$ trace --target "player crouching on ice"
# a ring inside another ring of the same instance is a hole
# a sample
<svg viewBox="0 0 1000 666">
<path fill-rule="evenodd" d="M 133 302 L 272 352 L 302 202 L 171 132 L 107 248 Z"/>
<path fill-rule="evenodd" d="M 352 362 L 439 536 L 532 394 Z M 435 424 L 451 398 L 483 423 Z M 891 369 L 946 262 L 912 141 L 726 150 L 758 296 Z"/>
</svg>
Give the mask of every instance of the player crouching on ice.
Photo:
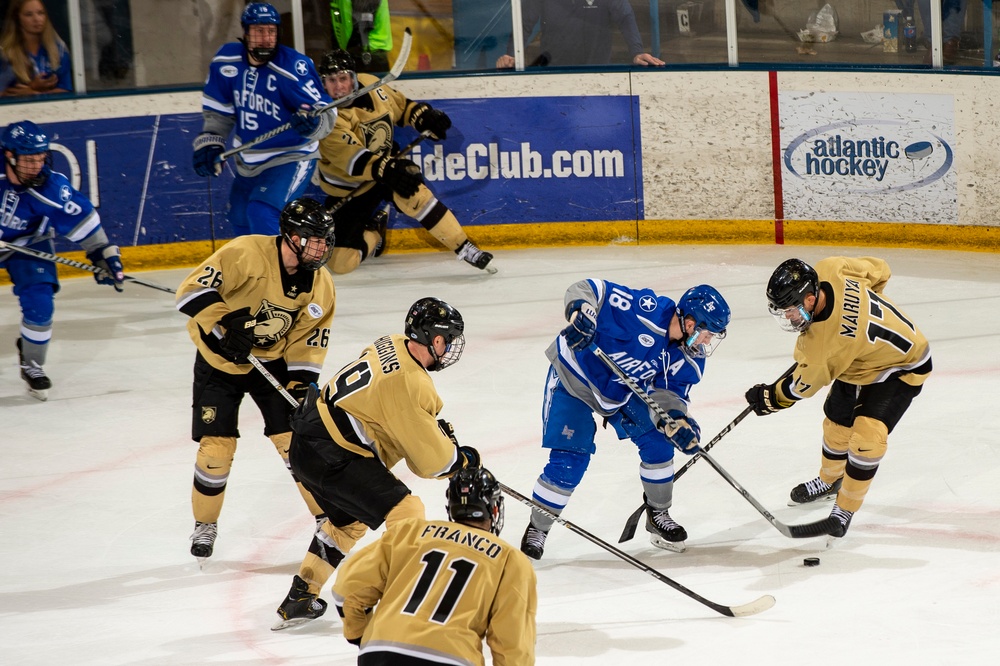
<svg viewBox="0 0 1000 666">
<path fill-rule="evenodd" d="M 418 165 L 397 153 L 393 138 L 393 126 L 411 126 L 419 132 L 428 132 L 431 139 L 444 140 L 452 122 L 446 114 L 425 103 L 412 101 L 386 84 L 340 108 L 334 130 L 320 142 L 319 184 L 327 195 L 326 208 L 340 207 L 333 211 L 336 222 L 336 248 L 329 266 L 334 273 L 350 273 L 370 256 L 380 256 L 384 249 L 390 202 L 402 213 L 413 218 L 439 242 L 475 268 L 495 273 L 491 253 L 483 251 L 470 240 L 451 210 L 437 199 L 425 183 Z M 335 100 L 379 80 L 369 74 L 356 74 L 354 59 L 346 51 L 339 50 L 325 54 L 318 67 L 326 92 Z"/>
<path fill-rule="evenodd" d="M 587 469 L 595 448 L 596 426 L 594 412 L 612 425 L 620 439 L 630 438 L 639 449 L 639 470 L 647 516 L 646 527 L 654 546 L 683 553 L 687 532 L 671 516 L 674 448 L 678 448 L 690 455 L 697 452 L 700 428 L 687 411 L 690 388 L 702 379 L 706 359 L 724 338 L 731 316 L 728 304 L 717 290 L 708 285 L 693 286 L 677 303 L 648 289 L 635 289 L 603 280 L 589 279 L 574 283 L 565 294 L 565 314 L 570 323 L 545 352 L 551 362 L 543 402 L 543 447 L 549 449 L 549 461 L 533 488 L 533 500 L 559 516 Z M 593 343 L 618 363 L 680 426 L 669 436 L 656 425 L 657 416 L 589 349 Z M 522 539 L 521 550 L 531 558 L 540 560 L 552 519 L 534 510 Z"/>
</svg>

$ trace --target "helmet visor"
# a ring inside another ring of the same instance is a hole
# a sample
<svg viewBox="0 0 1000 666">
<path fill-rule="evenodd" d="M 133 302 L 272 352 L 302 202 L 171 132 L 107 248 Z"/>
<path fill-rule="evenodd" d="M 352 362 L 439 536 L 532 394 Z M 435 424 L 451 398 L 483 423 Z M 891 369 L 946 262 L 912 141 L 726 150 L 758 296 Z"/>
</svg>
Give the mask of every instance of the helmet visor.
<svg viewBox="0 0 1000 666">
<path fill-rule="evenodd" d="M 806 330 L 811 323 L 811 315 L 806 311 L 802 305 L 795 305 L 784 308 L 779 308 L 769 302 L 768 307 L 770 313 L 775 319 L 782 330 L 789 332 L 802 332 Z"/>
<path fill-rule="evenodd" d="M 726 336 L 726 331 L 715 333 L 704 328 L 696 327 L 693 332 L 684 340 L 684 348 L 688 355 L 695 358 L 706 358 L 711 355 Z"/>
</svg>

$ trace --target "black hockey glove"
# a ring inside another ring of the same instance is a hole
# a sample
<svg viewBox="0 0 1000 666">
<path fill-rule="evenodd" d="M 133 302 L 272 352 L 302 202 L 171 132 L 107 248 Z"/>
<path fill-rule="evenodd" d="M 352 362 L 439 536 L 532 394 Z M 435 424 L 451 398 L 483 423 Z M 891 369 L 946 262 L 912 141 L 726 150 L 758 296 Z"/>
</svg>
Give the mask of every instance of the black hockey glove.
<svg viewBox="0 0 1000 666">
<path fill-rule="evenodd" d="M 239 310 L 231 312 L 220 319 L 218 323 L 225 328 L 225 332 L 220 342 L 220 346 L 224 356 L 230 361 L 240 364 L 247 362 L 247 358 L 254 346 L 254 328 L 257 322 L 250 314 L 250 308 L 246 307 Z"/>
<path fill-rule="evenodd" d="M 445 112 L 435 109 L 426 104 L 420 104 L 415 110 L 411 117 L 411 124 L 418 132 L 422 132 L 426 131 L 430 132 L 430 138 L 434 140 L 444 140 L 446 137 L 446 132 L 452 125 L 450 118 Z"/>
<path fill-rule="evenodd" d="M 749 405 L 758 416 L 768 415 L 790 406 L 793 403 L 785 404 L 781 404 L 777 397 L 777 391 L 776 384 L 758 384 L 749 389 L 746 393 L 745 397 Z"/>
<path fill-rule="evenodd" d="M 465 459 L 465 467 L 475 468 L 481 466 L 481 457 L 478 451 L 472 447 L 468 446 L 458 446 L 459 452 Z"/>
<path fill-rule="evenodd" d="M 460 447 L 455 434 L 454 429 L 451 423 L 443 419 L 438 419 L 437 422 L 441 430 L 452 442 L 456 447 Z"/>
<path fill-rule="evenodd" d="M 310 391 L 310 387 L 315 385 L 295 381 L 289 384 L 286 388 L 287 392 L 296 400 L 298 401 L 299 405 L 302 405 Z"/>
<path fill-rule="evenodd" d="M 396 158 L 386 155 L 377 160 L 372 169 L 372 175 L 375 181 L 388 187 L 403 198 L 410 198 L 417 194 L 420 185 L 424 182 L 422 174 L 417 164 L 407 158 Z"/>
<path fill-rule="evenodd" d="M 571 349 L 578 351 L 585 349 L 592 341 L 596 333 L 597 317 L 597 312 L 593 305 L 582 300 L 576 300 L 571 303 L 567 309 L 567 319 L 571 324 L 561 331 Z"/>
<path fill-rule="evenodd" d="M 222 170 L 222 162 L 217 160 L 224 151 L 225 139 L 221 135 L 210 133 L 200 133 L 194 141 L 193 167 L 198 176 L 207 177 L 220 175 Z"/>
<path fill-rule="evenodd" d="M 113 286 L 118 293 L 123 291 L 124 276 L 119 247 L 112 245 L 107 245 L 88 254 L 88 258 L 94 266 L 102 270 L 103 273 L 94 273 L 95 280 L 99 284 Z"/>
</svg>

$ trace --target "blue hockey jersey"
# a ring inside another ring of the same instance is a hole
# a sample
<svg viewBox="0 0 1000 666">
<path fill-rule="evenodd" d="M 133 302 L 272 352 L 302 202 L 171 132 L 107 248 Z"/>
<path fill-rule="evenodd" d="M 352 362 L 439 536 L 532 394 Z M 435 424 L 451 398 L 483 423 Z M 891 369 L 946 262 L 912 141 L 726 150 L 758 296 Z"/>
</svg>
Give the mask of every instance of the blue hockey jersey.
<svg viewBox="0 0 1000 666">
<path fill-rule="evenodd" d="M 593 304 L 598 313 L 594 343 L 606 353 L 644 389 L 662 388 L 673 392 L 686 402 L 692 386 L 702 379 L 706 359 L 687 356 L 679 343 L 668 340 L 669 326 L 677 308 L 675 302 L 648 289 L 634 289 L 608 281 L 589 279 L 575 283 L 566 291 L 565 304 L 581 299 Z M 547 350 L 546 354 L 568 392 L 586 403 L 598 414 L 608 416 L 625 404 L 632 395 L 630 389 L 598 358 L 588 350 L 574 351 L 569 347 L 564 336 L 560 335 Z"/>
<path fill-rule="evenodd" d="M 88 251 L 108 242 L 101 225 L 99 215 L 89 200 L 71 186 L 67 178 L 61 173 L 51 172 L 44 184 L 37 188 L 28 188 L 12 185 L 6 178 L 0 179 L 0 239 L 11 244 L 28 245 L 54 232 L 75 242 L 84 244 Z"/>
<path fill-rule="evenodd" d="M 202 96 L 202 107 L 205 120 L 203 131 L 225 136 L 234 129 L 233 146 L 237 147 L 289 121 L 292 115 L 304 108 L 319 108 L 333 102 L 325 90 L 310 58 L 280 44 L 273 59 L 259 68 L 249 65 L 243 44 L 234 42 L 223 45 L 212 60 Z M 325 115 L 323 126 L 316 137 L 306 138 L 290 129 L 237 155 L 237 166 L 242 171 L 259 172 L 260 168 L 305 159 L 318 158 L 318 140 L 332 128 L 336 112 L 331 110 Z"/>
</svg>

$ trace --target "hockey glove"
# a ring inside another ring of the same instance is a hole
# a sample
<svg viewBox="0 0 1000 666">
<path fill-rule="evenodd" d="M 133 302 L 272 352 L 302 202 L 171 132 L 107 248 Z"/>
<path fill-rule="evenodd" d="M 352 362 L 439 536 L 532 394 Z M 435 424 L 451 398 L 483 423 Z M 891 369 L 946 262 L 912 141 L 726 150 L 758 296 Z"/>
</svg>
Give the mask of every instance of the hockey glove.
<svg viewBox="0 0 1000 666">
<path fill-rule="evenodd" d="M 475 468 L 481 466 L 481 457 L 477 450 L 469 446 L 458 446 L 459 453 L 465 458 L 465 467 Z"/>
<path fill-rule="evenodd" d="M 412 116 L 412 125 L 418 132 L 422 132 L 426 131 L 430 132 L 430 138 L 434 140 L 444 140 L 446 137 L 446 132 L 452 125 L 450 118 L 445 112 L 435 109 L 426 104 L 422 104 L 417 107 Z"/>
<path fill-rule="evenodd" d="M 699 450 L 700 428 L 695 420 L 680 410 L 670 410 L 666 413 L 674 420 L 674 427 L 664 421 L 658 424 L 658 429 L 662 430 L 669 441 L 684 453 L 691 455 Z"/>
<path fill-rule="evenodd" d="M 239 310 L 231 312 L 220 319 L 218 323 L 226 329 L 220 343 L 220 347 L 225 357 L 232 362 L 240 364 L 247 362 L 247 358 L 254 346 L 254 328 L 257 322 L 250 314 L 250 308 L 246 307 Z"/>
<path fill-rule="evenodd" d="M 123 291 L 124 274 L 119 249 L 116 245 L 106 245 L 86 255 L 92 264 L 104 273 L 94 273 L 95 280 L 98 284 L 114 286 L 115 290 L 119 292 Z"/>
<path fill-rule="evenodd" d="M 320 125 L 322 121 L 319 115 L 311 115 L 308 109 L 303 109 L 290 117 L 289 121 L 293 130 L 303 137 L 308 138 L 315 132 Z"/>
<path fill-rule="evenodd" d="M 310 384 L 299 382 L 291 382 L 286 388 L 287 392 L 296 400 L 297 400 L 300 406 L 303 404 L 310 391 L 310 387 L 315 386 L 314 384 Z"/>
<path fill-rule="evenodd" d="M 746 400 L 757 416 L 761 416 L 771 414 L 788 407 L 793 403 L 783 404 L 778 400 L 776 384 L 758 384 L 749 389 L 745 395 Z"/>
<path fill-rule="evenodd" d="M 444 419 L 438 419 L 437 422 L 441 430 L 452 442 L 457 448 L 459 445 L 452 424 Z"/>
<path fill-rule="evenodd" d="M 571 349 L 578 351 L 585 349 L 592 341 L 596 333 L 597 317 L 597 312 L 593 305 L 582 300 L 572 301 L 567 309 L 569 325 L 561 331 Z"/>
<path fill-rule="evenodd" d="M 403 158 L 395 158 L 387 155 L 377 159 L 373 166 L 372 175 L 375 181 L 388 187 L 394 192 L 407 199 L 416 195 L 423 181 L 423 177 L 419 168 L 413 161 Z"/>
<path fill-rule="evenodd" d="M 222 166 L 219 156 L 224 152 L 225 140 L 222 136 L 211 133 L 202 133 L 197 136 L 193 144 L 194 148 L 193 165 L 195 172 L 201 177 L 217 176 L 221 174 Z"/>
</svg>

